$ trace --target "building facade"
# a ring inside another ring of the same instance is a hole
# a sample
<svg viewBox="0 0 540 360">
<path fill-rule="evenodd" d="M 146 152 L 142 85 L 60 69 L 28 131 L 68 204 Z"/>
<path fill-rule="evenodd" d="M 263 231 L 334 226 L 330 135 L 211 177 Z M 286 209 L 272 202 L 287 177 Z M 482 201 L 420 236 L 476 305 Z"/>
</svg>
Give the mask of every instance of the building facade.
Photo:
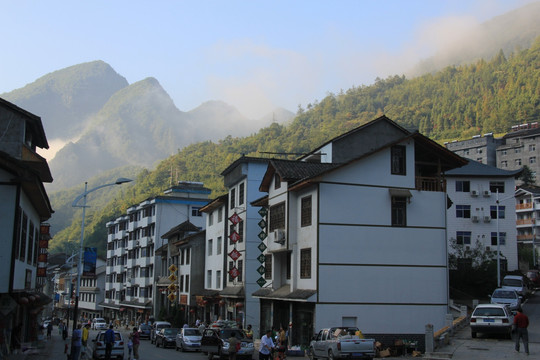
<svg viewBox="0 0 540 360">
<path fill-rule="evenodd" d="M 532 253 L 532 259 L 520 265 L 521 270 L 528 270 L 532 264 L 535 269 L 538 265 L 538 250 L 540 231 L 537 219 L 540 219 L 540 188 L 536 186 L 520 186 L 516 191 L 516 221 L 518 246 L 530 248 Z"/>
<path fill-rule="evenodd" d="M 448 209 L 447 239 L 450 253 L 457 246 L 469 249 L 479 245 L 486 251 L 496 253 L 499 247 L 501 268 L 502 273 L 518 269 L 516 217 L 516 204 L 514 196 L 515 186 L 515 178 L 520 174 L 521 170 L 508 171 L 485 165 L 475 161 L 470 161 L 468 165 L 446 172 L 447 192 L 452 204 Z"/>
<path fill-rule="evenodd" d="M 53 212 L 44 184 L 52 182 L 52 177 L 46 160 L 36 153 L 37 148 L 48 149 L 48 144 L 40 117 L 30 113 L 5 100 L 0 99 L 0 122 L 2 130 L 0 140 L 0 224 L 2 231 L 0 238 L 0 271 L 3 275 L 0 280 L 0 301 L 2 305 L 2 313 L 0 317 L 0 340 L 0 357 L 11 354 L 21 348 L 23 343 L 38 341 L 38 329 L 42 308 L 52 300 L 41 291 L 46 281 L 47 251 L 49 237 L 49 225 L 43 223 L 50 218 Z"/>
<path fill-rule="evenodd" d="M 161 266 L 161 258 L 156 258 L 155 250 L 161 248 L 168 240 L 161 238 L 164 234 L 178 224 L 188 220 L 201 229 L 205 226 L 204 214 L 199 211 L 201 207 L 207 204 L 210 190 L 204 187 L 202 183 L 190 182 L 182 182 L 166 190 L 164 195 L 150 198 L 127 209 L 127 213 L 108 223 L 106 280 L 105 289 L 105 299 L 102 304 L 105 316 L 120 323 L 138 323 L 147 321 L 151 318 L 157 318 L 160 310 L 160 302 L 156 302 L 158 289 L 155 285 L 166 272 Z"/>
<path fill-rule="evenodd" d="M 366 336 L 372 336 L 385 343 L 392 343 L 396 338 L 418 341 L 422 349 L 426 324 L 433 324 L 435 328 L 443 328 L 448 308 L 447 252 L 446 243 L 446 198 L 444 172 L 466 164 L 465 160 L 417 133 L 412 134 L 384 116 L 335 138 L 296 161 L 271 161 L 259 188 L 268 196 L 252 204 L 267 207 L 268 235 L 262 242 L 266 245 L 265 284 L 253 295 L 261 300 L 261 324 L 267 327 L 289 326 L 293 345 L 308 345 L 313 333 L 321 328 L 335 326 L 358 326 Z"/>
</svg>

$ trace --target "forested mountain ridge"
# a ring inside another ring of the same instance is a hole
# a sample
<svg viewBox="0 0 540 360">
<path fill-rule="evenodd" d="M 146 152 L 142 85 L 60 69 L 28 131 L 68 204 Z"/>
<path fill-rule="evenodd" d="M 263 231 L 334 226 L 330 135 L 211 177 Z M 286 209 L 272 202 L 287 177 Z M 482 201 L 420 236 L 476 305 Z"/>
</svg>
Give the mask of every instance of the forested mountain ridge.
<svg viewBox="0 0 540 360">
<path fill-rule="evenodd" d="M 227 137 L 216 142 L 206 141 L 193 144 L 182 149 L 176 154 L 162 161 L 154 171 L 142 170 L 132 185 L 123 185 L 122 196 L 115 199 L 87 219 L 87 246 L 97 246 L 104 253 L 106 237 L 105 223 L 124 211 L 130 206 L 161 192 L 176 180 L 200 181 L 213 190 L 212 197 L 225 193 L 221 171 L 242 155 L 278 157 L 267 153 L 300 153 L 309 151 L 335 136 L 374 119 L 378 116 L 384 114 L 406 128 L 419 131 L 434 139 L 466 137 L 485 132 L 503 132 L 509 130 L 512 125 L 540 119 L 540 37 L 530 49 L 521 51 L 506 58 L 502 52 L 489 61 L 482 60 L 470 65 L 448 67 L 435 74 L 430 74 L 409 80 L 401 75 L 378 80 L 371 86 L 356 87 L 337 94 L 330 94 L 320 101 L 299 108 L 295 119 L 288 125 L 273 124 L 248 137 Z M 75 215 L 75 222 L 55 236 L 51 243 L 51 251 L 63 251 L 69 239 L 77 239 L 80 228 L 80 215 Z"/>
</svg>

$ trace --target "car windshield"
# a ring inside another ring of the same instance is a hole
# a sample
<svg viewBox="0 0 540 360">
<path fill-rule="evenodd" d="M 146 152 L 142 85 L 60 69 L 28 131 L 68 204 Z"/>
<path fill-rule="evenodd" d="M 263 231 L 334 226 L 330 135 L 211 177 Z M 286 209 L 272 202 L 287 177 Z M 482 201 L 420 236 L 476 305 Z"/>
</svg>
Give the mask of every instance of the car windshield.
<svg viewBox="0 0 540 360">
<path fill-rule="evenodd" d="M 246 338 L 245 334 L 242 330 L 238 329 L 223 329 L 219 331 L 219 334 L 220 338 L 225 339 L 227 339 L 231 337 L 233 332 L 235 333 L 235 337 L 239 339 L 243 339 Z"/>
<path fill-rule="evenodd" d="M 145 324 L 141 324 L 140 327 L 141 330 L 150 330 L 151 327 L 149 325 Z"/>
<path fill-rule="evenodd" d="M 495 298 L 511 299 L 515 299 L 517 297 L 514 291 L 510 291 L 498 290 L 500 291 L 495 291 L 492 297 Z"/>
<path fill-rule="evenodd" d="M 516 287 L 520 287 L 522 286 L 522 282 L 520 280 L 516 279 L 504 279 L 502 285 Z"/>
<path fill-rule="evenodd" d="M 503 309 L 501 308 L 492 308 L 484 307 L 482 308 L 478 308 L 474 311 L 473 316 L 504 316 L 506 315 Z"/>
<path fill-rule="evenodd" d="M 199 331 L 196 329 L 185 329 L 184 331 L 184 335 L 187 336 L 199 336 L 201 335 Z"/>
<path fill-rule="evenodd" d="M 167 329 L 163 329 L 164 336 L 165 335 L 176 335 L 174 334 L 178 333 L 179 329 L 177 328 L 165 328 Z"/>
</svg>

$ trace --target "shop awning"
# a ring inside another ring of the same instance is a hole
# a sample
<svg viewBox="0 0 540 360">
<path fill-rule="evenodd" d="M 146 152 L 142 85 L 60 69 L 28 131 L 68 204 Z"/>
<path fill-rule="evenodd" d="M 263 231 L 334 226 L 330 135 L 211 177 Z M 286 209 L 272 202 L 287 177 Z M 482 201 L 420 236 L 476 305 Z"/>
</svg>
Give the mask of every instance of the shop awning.
<svg viewBox="0 0 540 360">
<path fill-rule="evenodd" d="M 391 188 L 389 190 L 390 196 L 395 197 L 405 197 L 409 198 L 412 197 L 411 191 L 407 189 Z"/>
</svg>

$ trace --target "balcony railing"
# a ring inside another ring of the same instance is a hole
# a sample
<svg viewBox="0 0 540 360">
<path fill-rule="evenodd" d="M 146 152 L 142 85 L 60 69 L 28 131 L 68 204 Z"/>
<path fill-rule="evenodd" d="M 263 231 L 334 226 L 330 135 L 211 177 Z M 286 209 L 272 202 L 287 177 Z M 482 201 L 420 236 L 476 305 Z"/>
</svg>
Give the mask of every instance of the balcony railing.
<svg viewBox="0 0 540 360">
<path fill-rule="evenodd" d="M 519 204 L 516 204 L 516 210 L 521 210 L 532 209 L 532 203 L 523 203 Z"/>
<path fill-rule="evenodd" d="M 418 190 L 423 191 L 444 192 L 446 189 L 446 182 L 444 179 L 432 177 L 416 177 L 416 184 L 415 188 Z"/>
<path fill-rule="evenodd" d="M 531 218 L 527 219 L 520 219 L 516 220 L 516 225 L 531 225 L 535 223 L 535 219 Z"/>
<path fill-rule="evenodd" d="M 533 239 L 533 235 L 531 234 L 528 234 L 524 235 L 517 235 L 517 240 L 520 241 L 531 240 Z"/>
</svg>

